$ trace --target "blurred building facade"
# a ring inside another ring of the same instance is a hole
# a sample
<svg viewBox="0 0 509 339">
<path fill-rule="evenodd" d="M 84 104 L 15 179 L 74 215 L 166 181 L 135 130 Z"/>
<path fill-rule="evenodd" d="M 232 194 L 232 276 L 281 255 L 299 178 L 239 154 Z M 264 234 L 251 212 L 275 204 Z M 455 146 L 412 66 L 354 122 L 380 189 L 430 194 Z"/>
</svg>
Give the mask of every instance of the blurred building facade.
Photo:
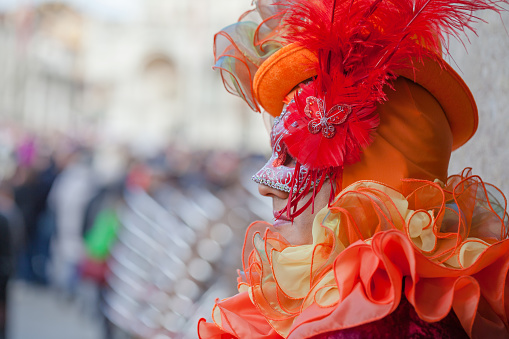
<svg viewBox="0 0 509 339">
<path fill-rule="evenodd" d="M 142 152 L 148 152 L 173 141 L 183 142 L 192 148 L 214 148 L 260 150 L 269 147 L 256 141 L 264 138 L 265 131 L 260 117 L 250 112 L 240 99 L 225 94 L 218 74 L 212 71 L 212 36 L 226 23 L 235 21 L 247 4 L 242 2 L 201 0 L 189 1 L 147 0 L 136 2 L 135 13 L 118 13 L 114 16 L 97 15 L 79 5 L 79 1 L 40 1 L 35 4 L 6 7 L 0 17 L 0 91 L 0 120 L 13 122 L 32 130 L 52 133 L 56 131 L 86 138 L 99 136 L 103 141 L 128 144 Z"/>
</svg>

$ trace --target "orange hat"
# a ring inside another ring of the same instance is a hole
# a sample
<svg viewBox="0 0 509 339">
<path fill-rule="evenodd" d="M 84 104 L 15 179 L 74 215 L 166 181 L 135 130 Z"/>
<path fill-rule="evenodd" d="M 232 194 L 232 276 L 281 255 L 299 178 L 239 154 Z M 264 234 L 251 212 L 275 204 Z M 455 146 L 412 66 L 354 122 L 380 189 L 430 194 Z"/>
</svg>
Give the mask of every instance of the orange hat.
<svg viewBox="0 0 509 339">
<path fill-rule="evenodd" d="M 422 63 L 415 61 L 415 72 L 411 69 L 403 69 L 396 72 L 401 76 L 413 81 L 425 88 L 438 102 L 446 115 L 448 124 L 453 136 L 453 151 L 464 144 L 475 134 L 478 124 L 478 113 L 475 101 L 469 89 L 463 80 L 454 70 L 451 66 L 444 61 L 440 65 L 437 61 L 427 58 Z M 268 58 L 259 68 L 254 77 L 253 84 L 254 97 L 267 112 L 273 116 L 277 116 L 282 112 L 284 98 L 300 83 L 316 75 L 316 71 L 312 66 L 316 60 L 316 56 L 308 50 L 296 44 L 291 44 L 282 48 Z"/>
</svg>

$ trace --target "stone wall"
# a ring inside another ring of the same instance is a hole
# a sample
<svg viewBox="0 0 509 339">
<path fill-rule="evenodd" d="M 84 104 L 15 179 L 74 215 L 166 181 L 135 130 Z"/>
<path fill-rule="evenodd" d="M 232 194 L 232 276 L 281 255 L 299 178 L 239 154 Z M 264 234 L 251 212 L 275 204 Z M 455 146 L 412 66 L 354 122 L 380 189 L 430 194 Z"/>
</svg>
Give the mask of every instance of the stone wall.
<svg viewBox="0 0 509 339">
<path fill-rule="evenodd" d="M 476 100 L 479 112 L 479 124 L 477 132 L 472 139 L 461 148 L 453 153 L 449 173 L 452 174 L 460 172 L 464 167 L 473 167 L 473 173 L 481 176 L 484 180 L 497 186 L 508 194 L 509 190 L 509 147 L 508 143 L 509 127 L 509 35 L 506 25 L 509 25 L 509 13 L 505 12 L 501 17 L 494 12 L 480 17 L 489 23 L 480 23 L 476 25 L 478 37 L 472 34 L 468 35 L 472 44 L 466 43 L 467 52 L 460 43 L 452 42 L 450 50 L 455 61 L 449 60 L 451 64 L 463 78 L 471 90 Z"/>
</svg>

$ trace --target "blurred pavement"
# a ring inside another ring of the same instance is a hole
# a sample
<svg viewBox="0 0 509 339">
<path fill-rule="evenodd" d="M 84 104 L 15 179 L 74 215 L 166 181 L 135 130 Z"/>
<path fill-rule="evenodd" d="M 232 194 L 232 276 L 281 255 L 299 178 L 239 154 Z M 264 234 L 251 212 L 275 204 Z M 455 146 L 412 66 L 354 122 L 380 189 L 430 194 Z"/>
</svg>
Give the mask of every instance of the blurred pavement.
<svg viewBox="0 0 509 339">
<path fill-rule="evenodd" d="M 9 287 L 9 304 L 7 329 L 8 333 L 7 339 L 101 339 L 101 326 L 100 319 L 93 309 L 93 304 L 89 298 L 81 298 L 73 300 L 69 299 L 57 292 L 46 287 L 31 285 L 18 281 L 12 281 Z"/>
</svg>

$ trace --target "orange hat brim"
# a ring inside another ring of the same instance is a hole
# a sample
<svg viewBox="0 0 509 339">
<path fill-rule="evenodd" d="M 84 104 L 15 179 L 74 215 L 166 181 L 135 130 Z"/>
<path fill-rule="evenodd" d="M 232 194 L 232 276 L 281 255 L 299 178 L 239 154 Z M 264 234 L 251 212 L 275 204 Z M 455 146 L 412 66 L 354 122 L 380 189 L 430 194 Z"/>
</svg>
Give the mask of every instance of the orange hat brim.
<svg viewBox="0 0 509 339">
<path fill-rule="evenodd" d="M 423 62 L 414 61 L 415 71 L 410 68 L 396 71 L 397 74 L 417 83 L 426 89 L 437 99 L 445 113 L 453 135 L 453 151 L 467 142 L 476 132 L 478 124 L 478 111 L 472 94 L 462 78 L 444 61 L 440 63 L 427 57 Z M 282 112 L 284 98 L 300 83 L 316 75 L 316 71 L 314 67 L 317 57 L 309 50 L 296 44 L 291 44 L 282 48 L 271 56 L 260 66 L 254 77 L 253 88 L 255 98 L 266 111 L 273 116 L 277 116 Z"/>
<path fill-rule="evenodd" d="M 283 107 L 283 100 L 292 90 L 296 86 L 300 83 L 316 75 L 315 64 L 317 60 L 316 56 L 309 50 L 293 43 L 282 48 L 269 57 L 259 68 L 256 73 L 253 80 L 253 88 L 254 96 L 258 103 L 270 114 L 275 117 L 279 116 Z"/>
</svg>

